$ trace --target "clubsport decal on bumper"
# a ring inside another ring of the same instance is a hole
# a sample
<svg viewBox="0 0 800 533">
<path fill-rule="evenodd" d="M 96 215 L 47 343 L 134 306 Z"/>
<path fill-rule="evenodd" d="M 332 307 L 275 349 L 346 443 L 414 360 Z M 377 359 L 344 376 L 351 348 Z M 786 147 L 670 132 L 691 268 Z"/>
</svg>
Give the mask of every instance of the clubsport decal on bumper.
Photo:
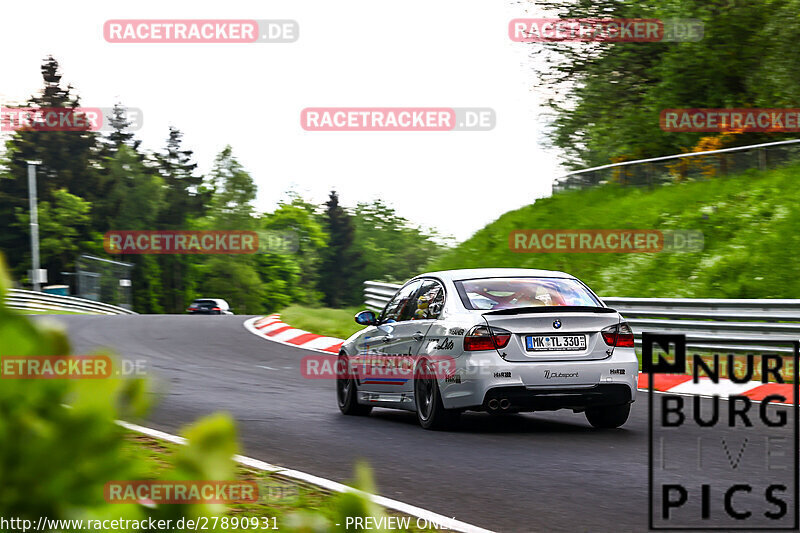
<svg viewBox="0 0 800 533">
<path fill-rule="evenodd" d="M 583 408 L 588 404 L 577 400 L 577 396 L 588 395 L 589 404 L 605 404 L 612 405 L 634 401 L 637 388 L 638 361 L 633 350 L 618 348 L 611 357 L 596 361 L 564 362 L 543 361 L 513 362 L 505 361 L 495 351 L 474 352 L 468 356 L 456 357 L 455 380 L 439 380 L 444 406 L 448 408 L 463 408 L 485 406 L 493 398 L 501 399 L 507 396 L 513 408 L 530 409 L 535 406 L 556 405 L 567 407 Z M 541 400 L 548 393 L 551 399 L 544 401 L 535 401 L 535 397 Z M 612 371 L 624 370 L 623 375 Z M 613 402 L 621 397 L 621 401 Z"/>
</svg>

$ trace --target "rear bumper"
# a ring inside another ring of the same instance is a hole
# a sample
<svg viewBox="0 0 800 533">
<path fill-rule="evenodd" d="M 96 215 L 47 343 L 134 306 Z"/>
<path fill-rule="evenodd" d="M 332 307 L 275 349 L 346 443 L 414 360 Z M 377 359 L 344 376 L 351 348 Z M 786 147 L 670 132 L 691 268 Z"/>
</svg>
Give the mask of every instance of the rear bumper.
<svg viewBox="0 0 800 533">
<path fill-rule="evenodd" d="M 455 375 L 438 380 L 444 407 L 452 409 L 466 409 L 485 410 L 492 399 L 506 399 L 519 410 L 550 410 L 568 408 L 581 410 L 592 406 L 625 404 L 635 400 L 637 388 L 639 364 L 633 348 L 618 349 L 612 355 L 600 360 L 563 362 L 552 361 L 510 362 L 503 359 L 495 352 L 488 351 L 462 355 L 455 358 L 456 368 Z"/>
<path fill-rule="evenodd" d="M 513 386 L 495 387 L 487 391 L 481 407 L 485 410 L 491 412 L 516 411 L 537 411 L 556 410 L 564 408 L 582 410 L 591 407 L 609 406 L 630 403 L 633 399 L 630 387 L 625 384 L 599 384 L 592 387 L 581 389 L 570 388 L 554 389 L 530 389 L 523 386 Z M 496 404 L 491 400 L 498 400 Z"/>
</svg>

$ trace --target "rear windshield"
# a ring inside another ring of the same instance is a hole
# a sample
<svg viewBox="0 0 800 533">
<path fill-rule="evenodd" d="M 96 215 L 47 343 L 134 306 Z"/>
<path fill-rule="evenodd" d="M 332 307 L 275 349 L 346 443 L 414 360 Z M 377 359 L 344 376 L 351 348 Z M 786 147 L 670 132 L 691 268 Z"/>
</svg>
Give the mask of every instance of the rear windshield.
<svg viewBox="0 0 800 533">
<path fill-rule="evenodd" d="M 476 310 L 494 310 L 543 306 L 578 306 L 601 307 L 600 303 L 581 283 L 573 279 L 553 278 L 520 277 L 518 278 L 491 278 L 456 281 L 455 283 L 462 301 L 467 309 Z"/>
<path fill-rule="evenodd" d="M 207 308 L 211 308 L 216 307 L 218 306 L 216 301 L 212 300 L 197 300 L 192 303 L 192 307 Z"/>
</svg>

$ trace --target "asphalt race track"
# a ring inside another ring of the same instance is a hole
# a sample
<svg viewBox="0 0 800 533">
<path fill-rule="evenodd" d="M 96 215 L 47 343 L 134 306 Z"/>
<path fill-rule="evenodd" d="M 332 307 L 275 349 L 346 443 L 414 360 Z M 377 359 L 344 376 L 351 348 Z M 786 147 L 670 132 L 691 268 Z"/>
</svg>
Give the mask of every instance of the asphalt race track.
<svg viewBox="0 0 800 533">
<path fill-rule="evenodd" d="M 354 461 L 363 457 L 374 467 L 380 494 L 495 531 L 646 531 L 648 527 L 647 471 L 647 397 L 640 392 L 629 421 L 621 430 L 594 431 L 582 415 L 566 411 L 494 417 L 483 414 L 464 414 L 460 428 L 450 433 L 421 430 L 412 413 L 377 409 L 367 418 L 343 417 L 336 406 L 334 384 L 328 380 L 311 380 L 301 377 L 299 363 L 307 351 L 260 339 L 243 329 L 244 316 L 140 316 L 59 316 L 72 338 L 74 353 L 84 353 L 106 345 L 126 359 L 144 359 L 161 397 L 159 404 L 143 424 L 172 433 L 201 416 L 218 411 L 228 411 L 238 421 L 242 454 L 346 483 L 351 478 Z M 722 457 L 685 476 L 686 485 L 724 481 L 732 469 Z M 735 447 L 741 440 L 735 430 L 719 427 L 712 430 Z M 685 450 L 695 449 L 698 429 L 677 436 Z"/>
</svg>

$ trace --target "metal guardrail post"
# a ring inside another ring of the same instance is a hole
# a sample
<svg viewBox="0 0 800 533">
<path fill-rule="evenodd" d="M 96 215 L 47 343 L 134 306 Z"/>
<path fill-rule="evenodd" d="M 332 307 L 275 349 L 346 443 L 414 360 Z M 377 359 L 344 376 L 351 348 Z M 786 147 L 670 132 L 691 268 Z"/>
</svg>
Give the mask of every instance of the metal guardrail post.
<svg viewBox="0 0 800 533">
<path fill-rule="evenodd" d="M 40 291 L 40 272 L 39 239 L 38 209 L 37 200 L 36 165 L 42 163 L 39 161 L 27 161 L 28 176 L 29 198 L 30 211 L 29 215 L 32 263 L 32 269 L 31 273 L 33 289 L 36 293 Z"/>
</svg>

